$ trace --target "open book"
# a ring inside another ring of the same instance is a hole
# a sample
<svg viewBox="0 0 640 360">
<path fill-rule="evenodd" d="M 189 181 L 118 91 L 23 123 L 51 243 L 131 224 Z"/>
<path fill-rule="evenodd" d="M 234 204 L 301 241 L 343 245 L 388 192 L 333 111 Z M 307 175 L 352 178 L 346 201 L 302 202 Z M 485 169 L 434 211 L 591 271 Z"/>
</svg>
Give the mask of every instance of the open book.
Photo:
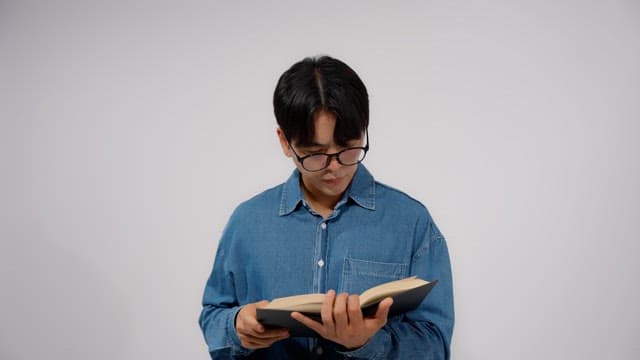
<svg viewBox="0 0 640 360">
<path fill-rule="evenodd" d="M 372 287 L 360 294 L 361 308 L 365 317 L 375 315 L 379 303 L 387 297 L 393 297 L 393 303 L 389 312 L 389 317 L 415 309 L 422 301 L 436 284 L 438 280 L 429 282 L 413 276 L 404 279 L 392 281 Z M 292 336 L 318 336 L 315 332 L 291 317 L 291 312 L 297 311 L 321 323 L 320 311 L 326 294 L 307 294 L 273 299 L 267 307 L 257 309 L 257 320 L 266 326 L 287 328 Z"/>
</svg>

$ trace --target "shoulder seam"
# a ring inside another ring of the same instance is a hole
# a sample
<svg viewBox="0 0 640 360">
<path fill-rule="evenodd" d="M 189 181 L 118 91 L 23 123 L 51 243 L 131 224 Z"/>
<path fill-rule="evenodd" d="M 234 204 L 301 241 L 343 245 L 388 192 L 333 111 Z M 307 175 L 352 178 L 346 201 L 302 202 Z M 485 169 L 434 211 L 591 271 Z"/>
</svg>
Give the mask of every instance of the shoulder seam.
<svg viewBox="0 0 640 360">
<path fill-rule="evenodd" d="M 427 209 L 423 202 L 415 198 L 403 191 L 396 188 L 380 182 L 376 180 L 376 185 L 381 186 L 381 187 L 404 196 L 414 202 Z"/>
</svg>

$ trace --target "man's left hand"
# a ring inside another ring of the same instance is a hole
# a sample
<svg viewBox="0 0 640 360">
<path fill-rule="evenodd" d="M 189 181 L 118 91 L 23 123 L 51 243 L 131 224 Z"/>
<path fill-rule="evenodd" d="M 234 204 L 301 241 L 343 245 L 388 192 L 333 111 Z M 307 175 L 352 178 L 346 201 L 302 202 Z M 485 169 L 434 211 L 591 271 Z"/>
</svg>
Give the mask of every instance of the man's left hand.
<svg viewBox="0 0 640 360">
<path fill-rule="evenodd" d="M 361 310 L 359 296 L 342 293 L 337 296 L 334 290 L 329 290 L 326 295 L 321 308 L 321 315 L 322 323 L 313 320 L 297 312 L 293 312 L 291 316 L 316 332 L 324 338 L 330 340 L 343 346 L 348 349 L 354 349 L 363 346 L 380 329 L 386 324 L 389 310 L 393 301 L 391 298 L 386 298 L 380 302 L 374 318 L 364 317 Z"/>
</svg>

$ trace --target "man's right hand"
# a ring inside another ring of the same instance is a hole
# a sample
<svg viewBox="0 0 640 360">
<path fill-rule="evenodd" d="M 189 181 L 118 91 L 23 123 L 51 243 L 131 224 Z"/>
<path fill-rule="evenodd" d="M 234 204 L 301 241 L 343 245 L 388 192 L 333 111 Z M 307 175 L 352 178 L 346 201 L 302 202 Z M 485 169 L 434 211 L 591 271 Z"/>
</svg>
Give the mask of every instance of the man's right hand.
<svg viewBox="0 0 640 360">
<path fill-rule="evenodd" d="M 263 300 L 259 302 L 244 305 L 238 313 L 235 320 L 235 328 L 243 347 L 250 349 L 254 349 L 265 348 L 270 346 L 277 341 L 285 339 L 289 337 L 289 332 L 285 329 L 267 329 L 257 321 L 256 314 L 256 309 L 264 307 L 268 305 L 268 301 Z"/>
</svg>

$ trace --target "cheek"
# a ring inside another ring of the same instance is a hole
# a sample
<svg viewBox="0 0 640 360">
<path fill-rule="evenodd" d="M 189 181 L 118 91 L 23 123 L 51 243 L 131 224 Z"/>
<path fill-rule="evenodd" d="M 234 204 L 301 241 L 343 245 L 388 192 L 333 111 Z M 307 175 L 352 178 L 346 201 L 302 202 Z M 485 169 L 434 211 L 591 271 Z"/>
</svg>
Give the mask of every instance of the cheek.
<svg viewBox="0 0 640 360">
<path fill-rule="evenodd" d="M 312 182 L 319 185 L 322 185 L 323 183 L 321 176 L 322 175 L 316 174 L 312 174 L 314 175 L 308 175 L 307 178 Z"/>
<path fill-rule="evenodd" d="M 350 168 L 349 166 L 348 173 L 347 171 L 346 175 L 350 180 L 353 179 L 354 176 L 357 169 L 357 166 L 351 166 Z"/>
</svg>

